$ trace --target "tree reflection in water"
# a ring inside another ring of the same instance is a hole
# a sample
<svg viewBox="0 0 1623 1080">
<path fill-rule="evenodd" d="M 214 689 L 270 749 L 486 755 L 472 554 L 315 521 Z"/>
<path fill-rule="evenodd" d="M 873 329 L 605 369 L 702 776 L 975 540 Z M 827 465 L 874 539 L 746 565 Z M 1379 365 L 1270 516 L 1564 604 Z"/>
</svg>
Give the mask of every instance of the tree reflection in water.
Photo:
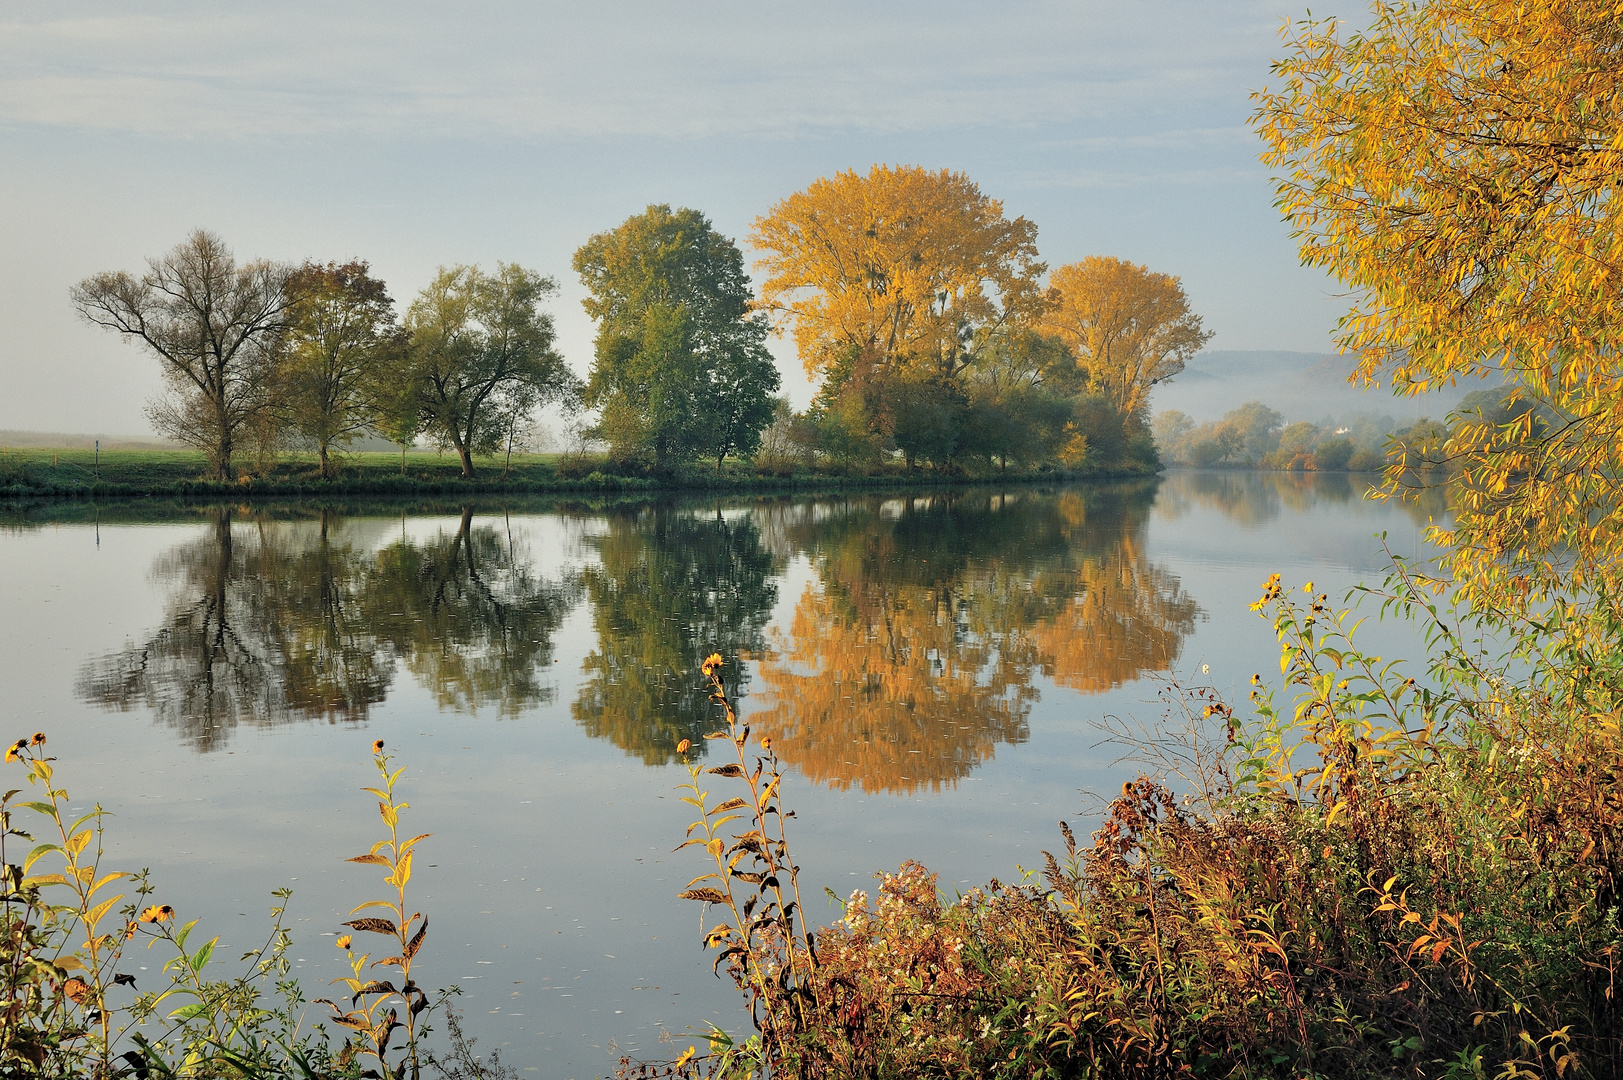
<svg viewBox="0 0 1623 1080">
<path fill-rule="evenodd" d="M 746 694 L 740 655 L 763 649 L 763 629 L 778 596 L 771 576 L 781 568 L 762 544 L 759 531 L 750 515 L 687 511 L 667 506 L 611 515 L 605 532 L 593 540 L 600 562 L 582 572 L 592 608 L 598 647 L 585 659 L 586 680 L 574 705 L 574 716 L 589 735 L 608 739 L 650 765 L 673 761 L 679 741 L 689 739 L 703 752 L 702 736 L 716 728 L 716 715 L 699 668 L 712 651 L 724 656 L 723 681 L 736 702 Z"/>
<path fill-rule="evenodd" d="M 1024 741 L 1042 677 L 1080 693 L 1106 690 L 1174 664 L 1199 612 L 1176 578 L 1145 555 L 1144 536 L 1154 485 L 1006 494 L 978 491 L 836 501 L 747 503 L 728 511 L 658 504 L 591 519 L 586 542 L 596 561 L 556 579 L 543 576 L 509 531 L 476 523 L 465 508 L 453 530 L 383 544 L 385 520 L 279 522 L 213 510 L 206 535 L 176 547 L 156 562 L 151 576 L 171 590 L 164 621 L 145 640 L 85 665 L 77 686 L 82 699 L 112 709 L 147 708 L 202 750 L 217 747 L 238 724 L 361 720 L 390 693 L 398 668 L 408 672 L 448 710 L 517 716 L 553 697 L 553 642 L 572 607 L 589 598 L 595 639 L 571 710 L 582 729 L 653 765 L 670 762 L 683 738 L 701 748 L 716 719 L 698 668 L 710 652 L 723 654 L 726 686 L 760 732 L 775 736 L 784 757 L 817 782 L 889 792 L 955 783 L 1005 744 Z M 816 580 L 799 596 L 783 633 L 765 634 L 778 599 L 777 579 L 797 556 L 808 559 Z M 745 700 L 751 670 L 767 692 L 758 702 Z"/>
<path fill-rule="evenodd" d="M 472 509 L 464 509 L 457 532 L 420 545 L 401 540 L 379 552 L 367 575 L 362 601 L 374 638 L 402 660 L 423 686 L 435 692 L 441 707 L 466 712 L 493 705 L 507 718 L 552 699 L 554 689 L 550 682 L 554 635 L 581 593 L 573 578 L 554 582 L 538 576 L 509 537 L 490 527 L 472 528 Z"/>
<path fill-rule="evenodd" d="M 231 509 L 215 509 L 206 536 L 177 547 L 154 563 L 152 577 L 173 587 L 165 622 L 143 642 L 90 662 L 83 668 L 75 690 L 87 702 L 122 711 L 144 706 L 202 751 L 219 747 L 238 724 L 265 726 L 303 719 L 362 720 L 389 692 L 398 660 L 439 696 L 442 706 L 468 711 L 492 704 L 509 716 L 546 699 L 550 689 L 540 671 L 551 662 L 551 636 L 579 594 L 577 586 L 537 578 L 506 538 L 490 527 L 473 527 L 471 510 L 463 510 L 456 532 L 419 543 L 403 539 L 377 552 L 323 512 L 315 527 L 257 519 L 234 528 Z"/>
<path fill-rule="evenodd" d="M 1024 741 L 1038 672 L 1076 690 L 1103 690 L 1173 664 L 1199 610 L 1172 574 L 1149 563 L 1142 545 L 1153 487 L 1096 489 L 1084 494 L 987 496 L 977 493 L 854 503 L 806 514 L 782 527 L 812 559 L 818 578 L 798 602 L 791 627 L 760 665 L 770 705 L 749 717 L 761 732 L 775 737 L 781 754 L 812 779 L 842 788 L 855 784 L 867 791 L 903 791 L 954 783 L 995 752 L 996 745 Z"/>
</svg>

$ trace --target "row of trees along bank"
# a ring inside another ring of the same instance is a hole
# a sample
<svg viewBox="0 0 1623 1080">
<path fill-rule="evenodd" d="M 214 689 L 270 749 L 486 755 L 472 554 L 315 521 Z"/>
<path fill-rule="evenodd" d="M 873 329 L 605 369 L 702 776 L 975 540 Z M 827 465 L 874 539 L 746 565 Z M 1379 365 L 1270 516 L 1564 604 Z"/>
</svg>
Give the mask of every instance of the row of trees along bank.
<svg viewBox="0 0 1623 1080">
<path fill-rule="evenodd" d="M 879 165 L 817 181 L 757 219 L 750 237 L 767 278 L 756 298 L 739 248 L 697 211 L 657 205 L 588 240 L 573 256 L 598 330 L 590 376 L 582 383 L 557 353 L 552 318 L 540 305 L 558 290 L 555 280 L 515 264 L 443 267 L 398 318 L 389 292 L 364 261 L 238 264 L 221 238 L 200 229 L 140 274 L 103 272 L 74 286 L 72 299 L 84 319 L 140 342 L 161 361 L 168 392 L 148 408 L 158 431 L 207 454 L 214 479 L 231 480 L 234 456 L 246 449 L 263 459 L 285 445 L 314 449 L 324 478 L 333 476 L 345 447 L 367 433 L 407 446 L 423 436 L 458 454 L 464 476 L 474 475 L 474 456 L 510 449 L 543 404 L 596 415 L 582 433 L 605 444 L 616 466 L 662 473 L 682 462 L 756 456 L 768 431 L 763 467 L 779 470 L 821 462 L 869 468 L 894 457 L 952 472 L 971 460 L 996 465 L 1108 465 L 1156 460 L 1145 407 L 1149 387 L 1175 375 L 1208 338 L 1176 278 L 1114 258 L 1091 257 L 1049 273 L 1037 256 L 1035 225 L 1004 210 L 961 173 Z M 765 340 L 773 332 L 790 334 L 820 392 L 808 412 L 796 416 L 775 394 L 781 381 Z"/>
</svg>

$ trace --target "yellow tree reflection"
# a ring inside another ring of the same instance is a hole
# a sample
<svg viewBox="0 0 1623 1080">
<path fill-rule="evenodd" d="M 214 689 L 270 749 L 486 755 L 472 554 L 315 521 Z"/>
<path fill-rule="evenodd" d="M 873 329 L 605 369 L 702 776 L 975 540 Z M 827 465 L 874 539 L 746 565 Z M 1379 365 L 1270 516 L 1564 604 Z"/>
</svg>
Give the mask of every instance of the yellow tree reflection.
<svg viewBox="0 0 1623 1080">
<path fill-rule="evenodd" d="M 1030 684 L 1030 663 L 989 641 L 968 637 L 962 601 L 953 588 L 862 582 L 853 591 L 808 586 L 797 605 L 789 637 L 759 666 L 764 689 L 773 706 L 750 716 L 750 723 L 779 742 L 781 754 L 811 779 L 843 789 L 856 782 L 866 791 L 905 791 L 927 784 L 936 789 L 965 775 L 993 753 L 997 743 L 1022 743 L 1028 735 L 1027 712 L 1036 695 Z"/>
<path fill-rule="evenodd" d="M 1081 693 L 1103 691 L 1172 665 L 1200 612 L 1174 575 L 1151 563 L 1142 546 L 1153 488 L 1126 488 L 1060 496 L 934 497 L 897 503 L 848 504 L 804 517 L 785 531 L 814 556 L 819 579 L 802 592 L 789 628 L 758 666 L 768 706 L 750 716 L 751 724 L 776 740 L 781 754 L 810 778 L 840 788 L 895 792 L 953 784 L 995 753 L 998 744 L 1024 742 L 1038 673 Z"/>
</svg>

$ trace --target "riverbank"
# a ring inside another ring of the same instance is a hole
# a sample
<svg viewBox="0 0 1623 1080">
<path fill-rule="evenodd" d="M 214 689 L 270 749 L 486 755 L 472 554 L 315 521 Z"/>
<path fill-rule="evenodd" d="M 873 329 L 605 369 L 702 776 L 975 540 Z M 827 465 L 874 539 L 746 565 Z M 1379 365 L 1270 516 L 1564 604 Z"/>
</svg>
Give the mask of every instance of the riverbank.
<svg viewBox="0 0 1623 1080">
<path fill-rule="evenodd" d="M 893 487 L 925 487 L 1130 478 L 1154 475 L 1155 469 L 1138 463 L 1068 469 L 947 473 L 892 465 L 865 471 L 805 470 L 767 473 L 742 460 L 726 462 L 720 470 L 697 462 L 665 476 L 629 475 L 612 471 L 606 460 L 552 455 L 522 455 L 480 462 L 474 478 L 464 478 L 454 457 L 429 454 L 358 453 L 347 457 L 338 478 L 325 479 L 318 476 L 313 455 L 286 455 L 268 468 L 245 473 L 233 482 L 202 479 L 206 464 L 202 454 L 186 451 L 103 451 L 28 448 L 0 453 L 0 499 L 118 499 L 159 496 L 189 500 L 449 496 L 454 497 L 499 494 L 652 493 L 669 492 L 809 493 Z"/>
</svg>

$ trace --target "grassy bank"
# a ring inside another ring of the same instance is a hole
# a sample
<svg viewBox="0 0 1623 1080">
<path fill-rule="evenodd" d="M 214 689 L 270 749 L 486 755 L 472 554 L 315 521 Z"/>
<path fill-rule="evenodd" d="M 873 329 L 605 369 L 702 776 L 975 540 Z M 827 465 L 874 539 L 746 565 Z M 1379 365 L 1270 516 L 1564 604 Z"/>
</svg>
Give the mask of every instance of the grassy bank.
<svg viewBox="0 0 1623 1080">
<path fill-rule="evenodd" d="M 320 478 L 313 455 L 287 454 L 265 469 L 246 471 L 235 483 L 202 479 L 207 465 L 202 454 L 176 450 L 121 450 L 96 453 L 80 449 L 7 449 L 0 456 L 0 497 L 114 499 L 164 495 L 184 499 L 251 498 L 459 496 L 504 493 L 647 493 L 667 491 L 810 492 L 889 487 L 932 487 L 979 483 L 1042 482 L 1151 475 L 1154 469 L 1135 463 L 1062 470 L 950 472 L 906 468 L 898 463 L 866 470 L 802 470 L 766 473 L 743 461 L 728 461 L 718 471 L 713 465 L 691 464 L 664 476 L 616 473 L 604 460 L 569 458 L 559 455 L 523 455 L 477 462 L 475 478 L 463 478 L 455 457 L 430 454 L 358 453 L 347 457 L 337 479 Z"/>
</svg>

